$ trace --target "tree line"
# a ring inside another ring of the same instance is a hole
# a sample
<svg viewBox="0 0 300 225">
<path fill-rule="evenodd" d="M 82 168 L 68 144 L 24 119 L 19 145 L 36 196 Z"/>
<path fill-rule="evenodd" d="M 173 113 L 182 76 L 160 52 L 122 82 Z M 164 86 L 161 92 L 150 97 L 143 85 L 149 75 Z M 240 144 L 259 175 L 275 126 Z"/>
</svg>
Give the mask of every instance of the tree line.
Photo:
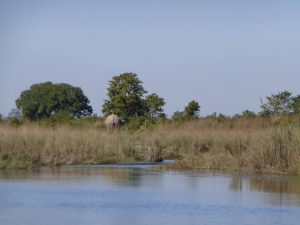
<svg viewBox="0 0 300 225">
<path fill-rule="evenodd" d="M 23 117 L 32 121 L 37 121 L 53 117 L 58 117 L 61 115 L 68 115 L 68 117 L 75 119 L 85 118 L 91 116 L 93 112 L 89 99 L 84 94 L 81 88 L 72 86 L 72 85 L 63 83 L 55 84 L 51 82 L 45 82 L 43 83 L 33 84 L 29 89 L 22 92 L 16 102 L 17 109 L 12 110 L 9 117 Z M 137 128 L 142 124 L 166 118 L 164 111 L 165 100 L 156 93 L 149 94 L 143 85 L 143 83 L 135 73 L 123 73 L 112 78 L 107 89 L 107 98 L 102 106 L 102 111 L 105 116 L 115 114 L 120 117 L 123 121 L 137 127 Z M 257 114 L 246 109 L 241 115 L 237 114 L 233 117 L 249 117 L 262 116 L 283 115 L 300 113 L 300 95 L 294 96 L 290 91 L 285 91 L 266 97 L 265 101 L 261 100 L 261 107 L 262 111 Z M 181 121 L 194 120 L 199 118 L 200 106 L 197 101 L 193 100 L 187 104 L 183 111 L 176 111 L 171 118 L 176 121 Z M 213 118 L 221 118 L 226 116 L 222 114 L 212 113 L 214 114 L 207 116 Z"/>
</svg>

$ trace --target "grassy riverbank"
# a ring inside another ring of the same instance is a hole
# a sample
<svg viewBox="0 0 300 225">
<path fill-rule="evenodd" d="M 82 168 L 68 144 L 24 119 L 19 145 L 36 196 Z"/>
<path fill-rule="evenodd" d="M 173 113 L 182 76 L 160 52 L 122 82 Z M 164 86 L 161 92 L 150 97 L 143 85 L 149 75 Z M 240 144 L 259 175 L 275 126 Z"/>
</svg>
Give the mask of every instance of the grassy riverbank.
<svg viewBox="0 0 300 225">
<path fill-rule="evenodd" d="M 176 163 L 168 166 L 175 169 L 196 169 L 201 168 L 235 170 L 251 172 L 300 174 L 300 121 L 299 117 L 269 118 L 252 118 L 227 119 L 221 120 L 208 118 L 184 123 L 166 121 L 161 123 L 150 130 L 146 129 L 133 132 L 124 129 L 119 132 L 111 133 L 106 132 L 101 121 L 91 122 L 87 124 L 71 125 L 58 125 L 51 127 L 29 123 L 16 127 L 4 123 L 0 124 L 0 168 L 25 168 L 44 165 L 81 164 L 114 163 L 119 162 L 142 161 L 158 160 L 162 158 L 169 159 L 175 159 Z"/>
</svg>

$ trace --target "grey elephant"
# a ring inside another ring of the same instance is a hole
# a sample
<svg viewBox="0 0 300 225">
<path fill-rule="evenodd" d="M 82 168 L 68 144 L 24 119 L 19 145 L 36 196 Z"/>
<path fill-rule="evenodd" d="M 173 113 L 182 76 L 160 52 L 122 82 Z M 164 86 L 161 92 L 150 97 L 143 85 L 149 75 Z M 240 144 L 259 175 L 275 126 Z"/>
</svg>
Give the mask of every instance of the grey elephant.
<svg viewBox="0 0 300 225">
<path fill-rule="evenodd" d="M 106 127 L 108 131 L 112 131 L 121 127 L 122 123 L 121 119 L 116 115 L 114 114 L 109 115 L 107 118 L 106 118 L 104 122 Z"/>
</svg>

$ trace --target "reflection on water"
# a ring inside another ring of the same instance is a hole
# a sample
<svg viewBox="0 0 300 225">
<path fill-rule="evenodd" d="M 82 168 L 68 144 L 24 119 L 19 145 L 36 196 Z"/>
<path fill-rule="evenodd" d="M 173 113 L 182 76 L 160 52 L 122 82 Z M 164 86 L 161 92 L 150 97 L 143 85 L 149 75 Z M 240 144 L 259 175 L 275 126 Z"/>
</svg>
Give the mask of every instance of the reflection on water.
<svg viewBox="0 0 300 225">
<path fill-rule="evenodd" d="M 233 177 L 231 178 L 230 187 L 228 187 L 232 190 L 237 191 L 242 191 L 243 189 L 243 179 L 240 177 Z"/>
<path fill-rule="evenodd" d="M 300 205 L 300 179 L 284 177 L 261 177 L 257 176 L 251 177 L 244 177 L 236 176 L 231 178 L 230 187 L 231 190 L 241 192 L 260 192 L 264 194 L 261 197 L 264 203 L 275 205 Z"/>
<path fill-rule="evenodd" d="M 22 180 L 28 181 L 55 182 L 77 182 L 82 181 L 82 182 L 91 180 L 96 181 L 102 181 L 107 184 L 118 186 L 139 186 L 142 175 L 145 174 L 144 169 L 139 167 L 106 167 L 98 166 L 100 167 L 92 166 L 91 167 L 85 166 L 66 166 L 62 167 L 44 168 L 26 171 L 27 170 L 0 170 L 0 179 L 5 180 L 15 181 Z"/>
<path fill-rule="evenodd" d="M 286 179 L 282 178 L 268 179 L 259 179 L 255 178 L 249 180 L 249 187 L 251 191 L 256 191 L 267 192 L 284 194 L 285 193 L 291 194 L 300 195 L 300 179 Z"/>
<path fill-rule="evenodd" d="M 230 189 L 236 191 L 241 191 L 243 190 L 243 186 L 251 191 L 267 192 L 271 193 L 275 193 L 284 194 L 282 193 L 300 195 L 300 178 L 296 178 L 276 177 L 268 178 L 258 177 L 250 177 L 246 178 L 240 177 L 236 176 L 238 177 L 232 177 L 230 185 Z"/>
<path fill-rule="evenodd" d="M 45 168 L 29 171 L 0 171 L 0 223 L 9 225 L 16 224 L 88 224 L 122 224 L 126 225 L 137 224 L 141 225 L 152 224 L 196 224 L 200 222 L 204 224 L 267 224 L 294 225 L 300 221 L 300 179 L 284 177 L 270 177 L 248 176 L 210 171 L 196 171 L 190 172 L 164 171 L 148 165 L 121 165 L 117 166 L 69 166 L 50 168 Z M 19 216 L 15 216 L 17 211 Z"/>
</svg>

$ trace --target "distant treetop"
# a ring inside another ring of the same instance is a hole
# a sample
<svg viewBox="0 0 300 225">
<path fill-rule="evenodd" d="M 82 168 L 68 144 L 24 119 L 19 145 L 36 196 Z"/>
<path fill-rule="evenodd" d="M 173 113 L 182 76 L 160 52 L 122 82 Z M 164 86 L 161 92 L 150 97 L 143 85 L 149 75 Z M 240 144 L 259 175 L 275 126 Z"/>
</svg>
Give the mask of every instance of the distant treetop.
<svg viewBox="0 0 300 225">
<path fill-rule="evenodd" d="M 188 105 L 183 109 L 185 110 L 181 112 L 177 111 L 173 114 L 172 119 L 177 120 L 175 121 L 180 121 L 191 120 L 198 119 L 199 117 L 200 110 L 200 106 L 198 102 L 194 100 L 193 100 L 188 103 Z"/>
<path fill-rule="evenodd" d="M 269 115 L 282 115 L 287 114 L 293 112 L 293 105 L 294 99 L 292 96 L 292 92 L 287 91 L 283 91 L 276 94 L 272 94 L 271 96 L 267 96 L 266 98 L 266 102 L 263 102 L 262 100 L 262 106 L 261 104 L 262 111 L 259 113 L 262 115 L 268 116 Z"/>
</svg>

